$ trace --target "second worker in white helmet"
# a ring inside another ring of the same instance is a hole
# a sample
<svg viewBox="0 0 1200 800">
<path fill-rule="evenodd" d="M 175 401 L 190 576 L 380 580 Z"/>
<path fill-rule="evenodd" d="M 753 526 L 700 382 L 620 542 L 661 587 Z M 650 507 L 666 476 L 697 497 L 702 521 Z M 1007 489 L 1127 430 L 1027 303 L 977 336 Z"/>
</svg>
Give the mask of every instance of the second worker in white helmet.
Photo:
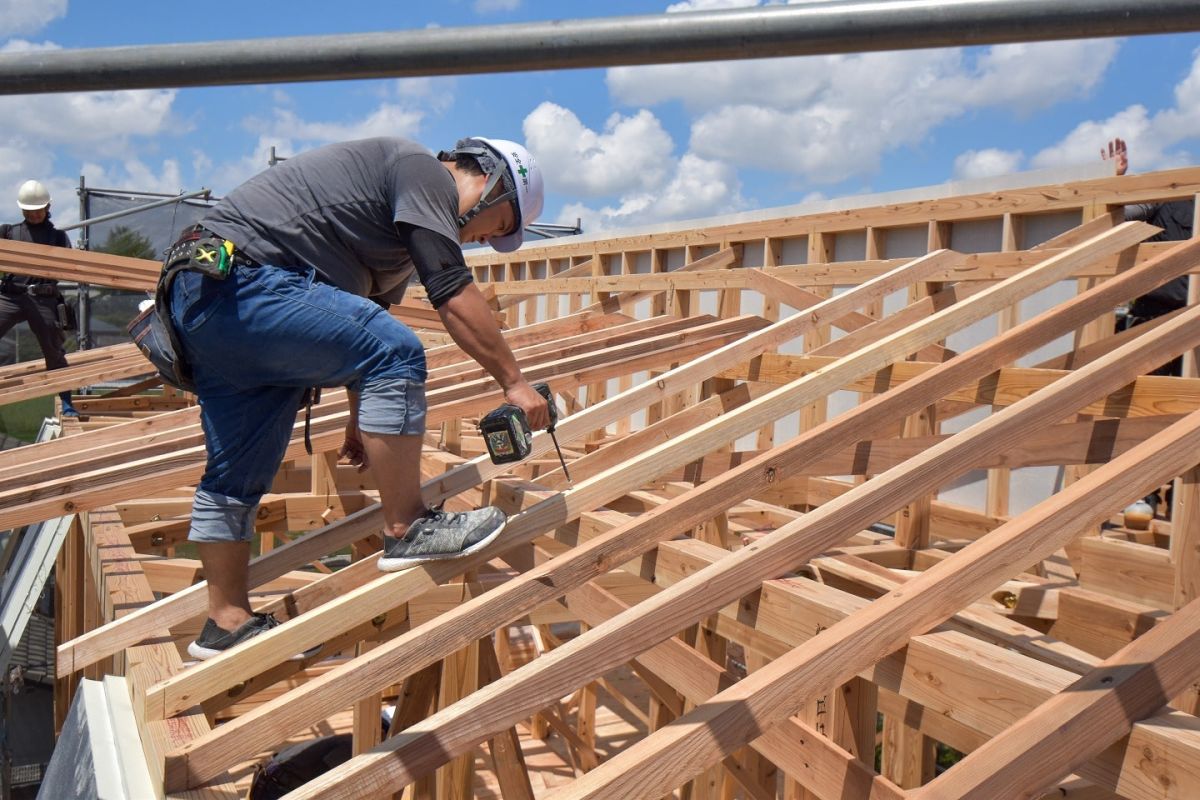
<svg viewBox="0 0 1200 800">
<path fill-rule="evenodd" d="M 523 228 L 539 216 L 543 202 L 542 176 L 534 158 L 518 143 L 492 139 L 467 139 L 438 157 L 414 142 L 389 136 L 330 145 L 289 158 L 235 189 L 202 219 L 201 241 L 217 243 L 229 272 L 189 270 L 179 273 L 169 294 L 170 313 L 200 401 L 208 463 L 194 500 L 189 539 L 196 543 L 209 586 L 209 620 L 188 651 L 196 658 L 211 657 L 278 624 L 269 615 L 255 614 L 248 601 L 247 562 L 259 498 L 268 491 L 287 448 L 306 387 L 347 387 L 350 402 L 343 454 L 374 473 L 383 508 L 386 550 L 378 566 L 389 571 L 436 559 L 454 558 L 483 548 L 501 533 L 506 516 L 494 507 L 453 514 L 427 508 L 420 489 L 420 460 L 426 416 L 424 351 L 415 334 L 387 313 L 387 305 L 399 302 L 412 275 L 419 277 L 451 338 L 498 382 L 506 402 L 522 408 L 534 430 L 549 423 L 547 402 L 526 382 L 463 258 L 462 243 L 487 243 L 505 252 L 521 245 Z"/>
<path fill-rule="evenodd" d="M 73 330 L 69 308 L 54 279 L 4 272 L 0 277 L 0 338 L 21 321 L 27 323 L 38 343 L 48 370 L 65 368 L 68 364 L 64 347 L 67 330 Z M 0 224 L 0 238 L 56 247 L 71 248 L 71 241 L 66 233 L 56 228 L 50 214 L 51 197 L 49 192 L 41 182 L 30 178 L 20 185 L 17 194 L 17 205 L 24 219 L 18 224 Z M 59 392 L 62 414 L 68 416 L 78 415 L 73 405 L 70 389 Z"/>
</svg>

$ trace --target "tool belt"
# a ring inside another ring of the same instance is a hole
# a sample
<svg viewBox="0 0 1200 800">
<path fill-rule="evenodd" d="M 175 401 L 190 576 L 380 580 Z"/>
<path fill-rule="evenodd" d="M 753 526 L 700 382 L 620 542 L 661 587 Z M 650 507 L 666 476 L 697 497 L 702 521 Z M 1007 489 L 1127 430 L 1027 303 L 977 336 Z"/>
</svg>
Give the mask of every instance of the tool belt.
<svg viewBox="0 0 1200 800">
<path fill-rule="evenodd" d="M 33 284 L 17 283 L 9 276 L 0 281 L 0 294 L 7 296 L 19 296 L 26 295 L 52 297 L 58 295 L 59 291 L 55 283 L 37 283 Z"/>
<path fill-rule="evenodd" d="M 160 377 L 163 381 L 184 391 L 194 392 L 195 388 L 190 367 L 183 356 L 183 349 L 170 316 L 171 287 L 178 274 L 185 270 L 193 270 L 216 280 L 225 280 L 235 267 L 249 268 L 258 266 L 257 262 L 237 251 L 233 243 L 199 226 L 193 226 L 168 250 L 156 288 L 154 305 L 140 313 L 127 327 L 127 331 L 136 345 L 157 369 Z"/>
</svg>

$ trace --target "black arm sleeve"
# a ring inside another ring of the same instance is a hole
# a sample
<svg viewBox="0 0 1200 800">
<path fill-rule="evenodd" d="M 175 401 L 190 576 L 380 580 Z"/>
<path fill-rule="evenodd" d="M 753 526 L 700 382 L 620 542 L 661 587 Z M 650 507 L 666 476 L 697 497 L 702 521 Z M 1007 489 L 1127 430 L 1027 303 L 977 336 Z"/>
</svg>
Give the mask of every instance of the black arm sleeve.
<svg viewBox="0 0 1200 800">
<path fill-rule="evenodd" d="M 398 233 L 411 258 L 431 304 L 436 308 L 453 297 L 466 285 L 473 282 L 473 276 L 465 263 L 460 245 L 444 236 L 429 229 L 397 222 Z"/>
<path fill-rule="evenodd" d="M 1124 207 L 1124 219 L 1127 221 L 1145 221 L 1149 222 L 1158 212 L 1159 204 L 1131 204 Z"/>
</svg>

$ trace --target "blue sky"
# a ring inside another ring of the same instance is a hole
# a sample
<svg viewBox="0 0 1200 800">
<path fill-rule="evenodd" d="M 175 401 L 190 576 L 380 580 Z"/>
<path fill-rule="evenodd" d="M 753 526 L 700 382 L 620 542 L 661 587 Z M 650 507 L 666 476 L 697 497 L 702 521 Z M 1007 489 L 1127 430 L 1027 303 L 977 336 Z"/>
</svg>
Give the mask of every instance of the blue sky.
<svg viewBox="0 0 1200 800">
<path fill-rule="evenodd" d="M 654 223 L 1092 161 L 1108 138 L 1120 135 L 1130 141 L 1132 172 L 1195 164 L 1200 158 L 1200 34 L 1008 46 L 682 65 L 399 80 L 360 81 L 0 98 L 6 133 L 0 140 L 0 196 L 35 176 L 52 187 L 59 223 L 75 219 L 74 191 L 81 173 L 92 186 L 170 192 L 207 186 L 221 194 L 264 167 L 271 145 L 283 156 L 331 141 L 380 134 L 407 135 L 436 150 L 467 134 L 524 140 L 543 165 L 549 190 L 543 222 L 582 221 L 588 231 Z M 631 0 L 570 4 L 540 0 L 443 0 L 438 3 L 293 0 L 283 3 L 213 0 L 200 5 L 171 2 L 0 0 L 0 51 L 91 47 L 476 25 L 754 5 L 753 0 L 693 0 L 674 3 Z"/>
</svg>

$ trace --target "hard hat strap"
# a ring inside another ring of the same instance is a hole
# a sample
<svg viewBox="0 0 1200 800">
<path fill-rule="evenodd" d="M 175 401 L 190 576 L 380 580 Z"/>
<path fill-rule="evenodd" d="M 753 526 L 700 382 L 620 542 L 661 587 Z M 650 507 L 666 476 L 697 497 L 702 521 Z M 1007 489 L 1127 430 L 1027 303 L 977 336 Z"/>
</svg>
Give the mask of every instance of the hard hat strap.
<svg viewBox="0 0 1200 800">
<path fill-rule="evenodd" d="M 481 194 L 481 199 L 475 206 L 460 216 L 457 220 L 458 227 L 462 228 L 476 216 L 489 208 L 504 202 L 515 201 L 517 197 L 516 184 L 511 177 L 508 162 L 489 148 L 482 146 L 462 146 L 448 152 L 444 151 L 439 152 L 438 160 L 452 160 L 459 154 L 473 156 L 483 167 L 481 157 L 486 158 L 497 166 L 489 175 Z M 513 188 L 490 201 L 486 199 L 502 179 L 508 176 L 508 182 Z M 516 227 L 521 225 L 519 203 L 513 202 Z"/>
</svg>

